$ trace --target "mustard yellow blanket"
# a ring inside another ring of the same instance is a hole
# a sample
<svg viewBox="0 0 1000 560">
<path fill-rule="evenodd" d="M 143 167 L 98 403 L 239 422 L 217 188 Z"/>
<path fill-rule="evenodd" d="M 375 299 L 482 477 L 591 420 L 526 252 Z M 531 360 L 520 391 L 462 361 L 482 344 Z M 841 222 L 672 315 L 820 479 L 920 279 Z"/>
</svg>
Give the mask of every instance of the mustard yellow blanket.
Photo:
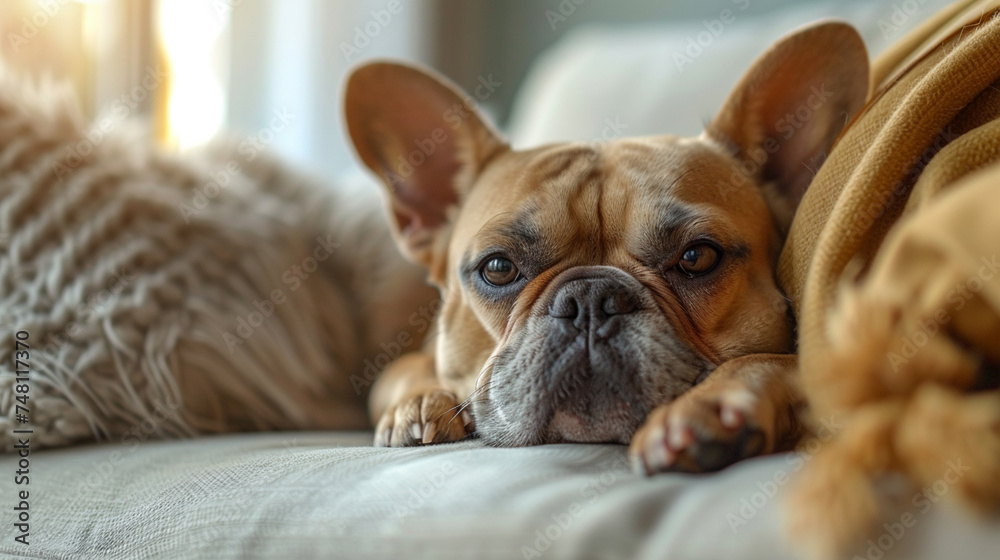
<svg viewBox="0 0 1000 560">
<path fill-rule="evenodd" d="M 817 419 L 831 417 L 844 427 L 838 437 L 818 455 L 802 479 L 793 517 L 798 534 L 825 554 L 849 544 L 861 528 L 878 527 L 878 510 L 873 485 L 879 473 L 901 471 L 919 486 L 942 480 L 957 459 L 973 466 L 952 485 L 956 494 L 975 506 L 988 509 L 1000 504 L 1000 395 L 996 390 L 1000 356 L 1000 1 L 959 1 L 907 36 L 873 63 L 869 102 L 843 134 L 815 178 L 798 211 L 780 260 L 779 277 L 797 312 L 801 376 Z"/>
</svg>

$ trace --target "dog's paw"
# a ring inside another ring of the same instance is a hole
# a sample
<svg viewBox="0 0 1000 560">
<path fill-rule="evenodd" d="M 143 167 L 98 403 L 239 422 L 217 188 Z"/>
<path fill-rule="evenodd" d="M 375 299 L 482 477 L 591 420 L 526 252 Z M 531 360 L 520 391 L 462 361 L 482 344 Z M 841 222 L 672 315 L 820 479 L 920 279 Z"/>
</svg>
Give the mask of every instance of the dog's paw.
<svg viewBox="0 0 1000 560">
<path fill-rule="evenodd" d="M 374 445 L 381 447 L 402 447 L 426 444 L 451 442 L 461 440 L 475 430 L 470 412 L 461 410 L 460 403 L 454 394 L 444 389 L 437 389 L 407 397 L 389 408 L 378 422 Z"/>
<path fill-rule="evenodd" d="M 655 409 L 632 439 L 629 452 L 634 468 L 646 474 L 661 472 L 707 472 L 719 470 L 740 460 L 768 452 L 774 440 L 768 433 L 772 429 L 774 415 L 769 401 L 760 397 L 740 383 L 732 381 L 697 388 L 683 395 L 671 403 Z"/>
</svg>

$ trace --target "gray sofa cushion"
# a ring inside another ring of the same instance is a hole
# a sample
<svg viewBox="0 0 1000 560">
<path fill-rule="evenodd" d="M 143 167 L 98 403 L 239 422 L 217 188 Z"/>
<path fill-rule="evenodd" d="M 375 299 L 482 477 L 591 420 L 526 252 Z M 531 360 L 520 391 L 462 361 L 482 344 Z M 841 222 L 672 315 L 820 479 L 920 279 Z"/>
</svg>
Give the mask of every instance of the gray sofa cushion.
<svg viewBox="0 0 1000 560">
<path fill-rule="evenodd" d="M 370 434 L 297 433 L 224 436 L 185 441 L 108 444 L 30 454 L 30 486 L 15 486 L 16 457 L 7 454 L 0 461 L 3 530 L 0 554 L 52 558 L 314 558 L 558 558 L 783 559 L 796 557 L 782 544 L 780 499 L 786 486 L 773 483 L 800 465 L 795 454 L 748 461 L 712 476 L 663 475 L 647 479 L 631 474 L 623 447 L 610 445 L 554 445 L 513 449 L 486 448 L 476 441 L 408 449 L 369 448 Z M 917 523 L 899 538 L 882 539 L 891 549 L 883 558 L 977 560 L 996 557 L 1000 546 L 1000 524 L 975 520 L 941 502 L 924 514 L 915 510 Z M 23 488 L 30 488 L 30 546 L 13 542 L 12 496 Z"/>
<path fill-rule="evenodd" d="M 670 134 L 693 136 L 700 133 L 704 125 L 717 111 L 734 85 L 756 57 L 781 36 L 802 25 L 827 17 L 842 18 L 858 28 L 872 57 L 953 0 L 844 0 L 801 2 L 766 14 L 756 13 L 757 3 L 737 0 L 705 4 L 707 18 L 694 21 L 655 21 L 641 25 L 587 25 L 573 30 L 536 60 L 518 92 L 508 128 L 515 147 L 530 147 L 554 141 L 601 141 L 623 136 Z M 726 26 L 719 19 L 721 10 L 728 10 L 733 21 Z M 707 33 L 715 26 L 717 37 Z"/>
</svg>

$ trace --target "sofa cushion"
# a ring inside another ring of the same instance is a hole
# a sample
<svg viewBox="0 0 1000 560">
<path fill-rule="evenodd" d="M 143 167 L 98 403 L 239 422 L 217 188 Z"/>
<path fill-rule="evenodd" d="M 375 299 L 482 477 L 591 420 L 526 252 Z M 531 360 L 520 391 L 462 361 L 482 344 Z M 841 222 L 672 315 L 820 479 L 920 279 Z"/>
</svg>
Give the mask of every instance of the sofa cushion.
<svg viewBox="0 0 1000 560">
<path fill-rule="evenodd" d="M 604 25 L 582 26 L 572 31 L 536 60 L 519 90 L 508 127 L 512 141 L 517 148 L 559 141 L 600 141 L 617 137 L 662 134 L 696 136 L 713 116 L 745 70 L 774 40 L 799 26 L 827 17 L 845 19 L 859 30 L 871 55 L 878 53 L 953 0 L 848 0 L 840 1 L 806 2 L 768 13 L 755 13 L 747 2 L 721 2 L 715 16 L 696 21 L 674 21 L 622 26 Z"/>
<path fill-rule="evenodd" d="M 781 544 L 783 477 L 802 465 L 802 455 L 784 455 L 748 461 L 712 476 L 669 474 L 646 479 L 630 472 L 623 446 L 566 444 L 510 449 L 488 448 L 476 441 L 406 449 L 371 448 L 371 434 L 290 432 L 209 437 L 193 440 L 96 445 L 30 453 L 30 485 L 14 485 L 17 457 L 6 454 L 0 462 L 0 492 L 4 513 L 0 556 L 25 554 L 41 558 L 311 558 L 552 558 L 791 559 L 795 556 Z M 918 522 L 899 538 L 882 539 L 890 550 L 883 558 L 979 560 L 1000 549 L 1000 524 L 984 525 L 943 504 L 913 509 Z M 15 490 L 29 489 L 29 546 L 13 542 L 11 506 Z"/>
</svg>

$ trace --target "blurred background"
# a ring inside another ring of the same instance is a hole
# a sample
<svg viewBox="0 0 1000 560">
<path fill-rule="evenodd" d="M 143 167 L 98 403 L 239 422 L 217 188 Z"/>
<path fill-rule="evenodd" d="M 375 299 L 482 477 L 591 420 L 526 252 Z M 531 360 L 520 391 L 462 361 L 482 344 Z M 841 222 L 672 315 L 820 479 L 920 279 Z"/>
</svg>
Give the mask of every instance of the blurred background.
<svg viewBox="0 0 1000 560">
<path fill-rule="evenodd" d="M 386 57 L 406 59 L 433 67 L 459 83 L 517 144 L 566 139 L 602 141 L 616 136 L 666 132 L 696 134 L 752 59 L 778 36 L 800 24 L 825 16 L 843 17 L 860 27 L 873 54 L 948 2 L 937 0 L 465 0 L 4 0 L 0 9 L 1 51 L 5 66 L 21 74 L 73 83 L 87 116 L 108 118 L 112 126 L 128 118 L 146 121 L 150 135 L 170 147 L 188 148 L 223 132 L 268 147 L 320 174 L 335 178 L 358 169 L 342 129 L 340 110 L 341 85 L 349 68 L 366 59 Z"/>
</svg>

